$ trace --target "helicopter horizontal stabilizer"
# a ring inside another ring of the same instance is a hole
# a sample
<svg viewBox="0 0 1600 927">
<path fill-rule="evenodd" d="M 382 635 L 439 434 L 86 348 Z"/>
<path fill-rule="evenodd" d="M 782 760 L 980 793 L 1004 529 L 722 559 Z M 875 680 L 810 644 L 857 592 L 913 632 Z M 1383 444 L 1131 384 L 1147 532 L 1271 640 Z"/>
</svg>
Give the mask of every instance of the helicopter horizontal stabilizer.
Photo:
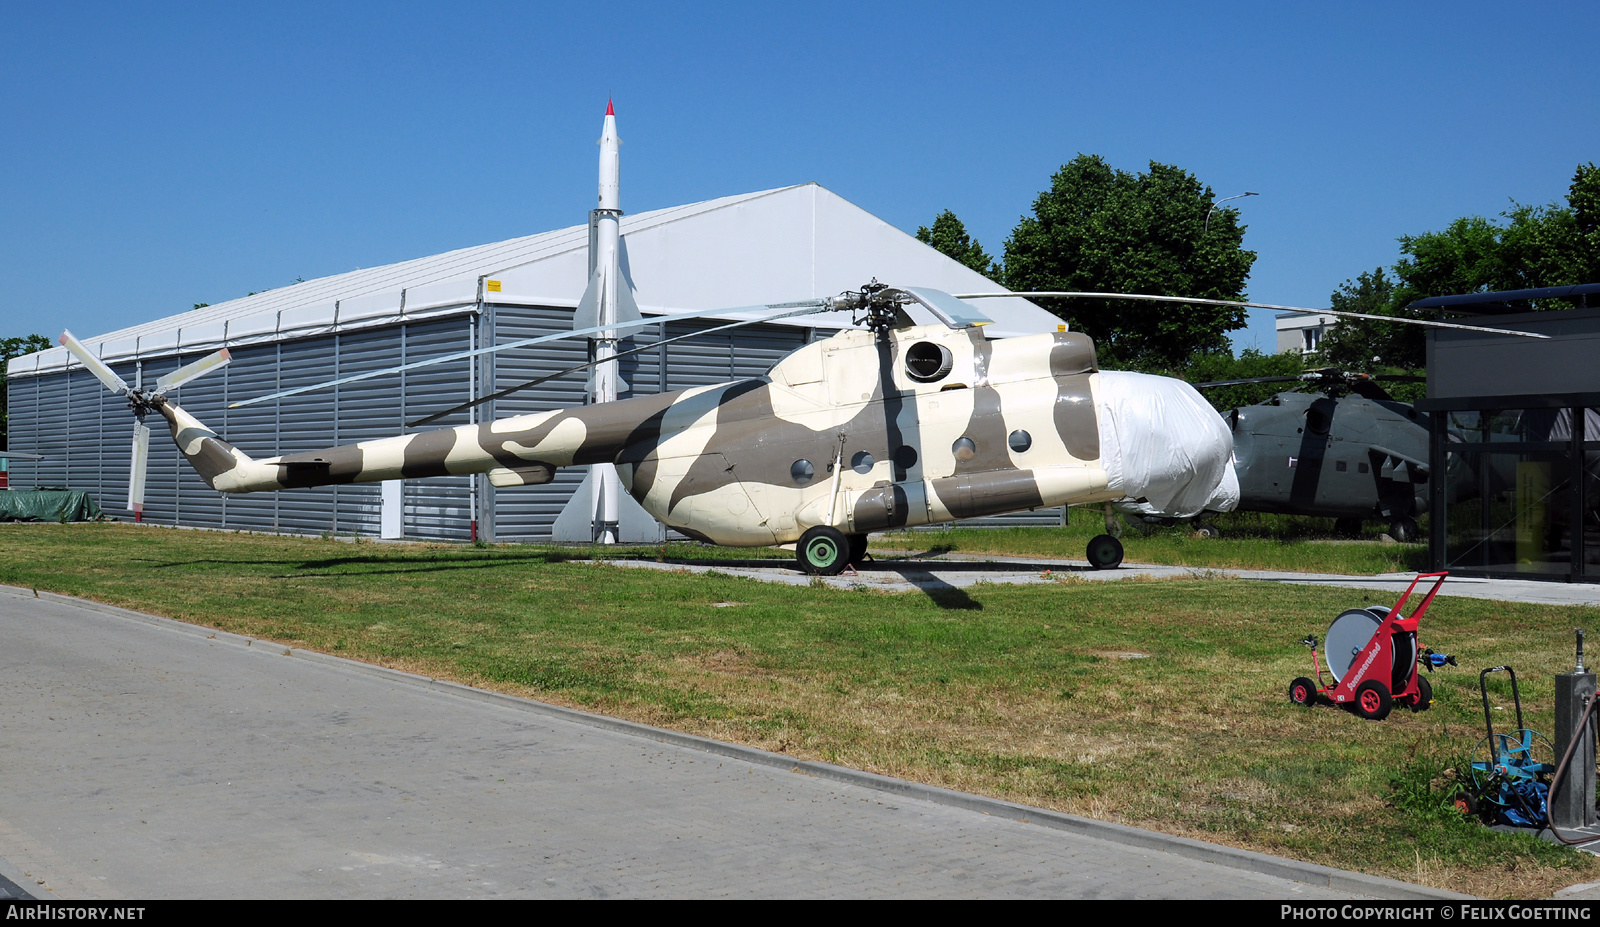
<svg viewBox="0 0 1600 927">
<path fill-rule="evenodd" d="M 518 486 L 547 484 L 553 481 L 556 470 L 551 465 L 535 463 L 530 465 L 509 468 L 503 467 L 492 469 L 487 472 L 488 479 L 493 486 L 502 488 Z"/>
</svg>

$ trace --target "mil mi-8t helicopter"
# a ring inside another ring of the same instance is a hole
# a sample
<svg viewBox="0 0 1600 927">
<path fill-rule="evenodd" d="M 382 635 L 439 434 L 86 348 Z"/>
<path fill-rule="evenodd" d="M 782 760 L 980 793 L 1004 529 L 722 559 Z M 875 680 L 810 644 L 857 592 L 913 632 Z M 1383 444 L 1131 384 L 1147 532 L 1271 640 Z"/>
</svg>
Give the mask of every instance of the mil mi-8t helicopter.
<svg viewBox="0 0 1600 927">
<path fill-rule="evenodd" d="M 732 547 L 797 543 L 798 562 L 807 572 L 835 573 L 863 554 L 868 532 L 1044 507 L 1138 497 L 1179 515 L 1230 507 L 1236 494 L 1226 426 L 1189 385 L 1171 378 L 1099 370 L 1090 338 L 1076 331 L 985 341 L 976 309 L 939 291 L 874 284 L 835 297 L 770 307 L 784 314 L 850 310 L 866 324 L 797 349 L 764 377 L 406 435 L 264 460 L 251 459 L 164 396 L 168 390 L 229 361 L 224 351 L 177 371 L 148 391 L 131 388 L 66 333 L 61 342 L 108 387 L 127 396 L 135 415 L 160 414 L 185 458 L 214 490 L 242 492 L 483 472 L 501 486 L 549 482 L 561 466 L 615 463 L 623 486 L 653 517 L 691 537 Z M 1110 567 L 1121 561 L 1121 543 L 1103 536 L 1090 544 L 1091 563 Z M 906 310 L 920 306 L 938 321 L 918 326 Z M 136 431 L 135 484 L 142 460 Z"/>
<path fill-rule="evenodd" d="M 981 293 L 959 296 L 920 287 L 871 284 L 827 298 L 641 319 L 618 265 L 618 165 L 614 115 L 609 105 L 601 145 L 599 208 L 591 214 L 591 276 L 572 331 L 491 346 L 258 397 L 242 405 L 377 376 L 570 337 L 597 336 L 591 361 L 513 387 L 523 388 L 592 367 L 593 404 L 256 460 L 231 445 L 165 396 L 167 392 L 230 362 L 226 348 L 165 376 L 151 389 L 133 388 L 65 331 L 60 341 L 82 365 L 127 402 L 136 417 L 129 506 L 141 511 L 151 412 L 164 418 L 178 449 L 209 486 L 227 494 L 484 472 L 496 487 L 548 483 L 558 468 L 587 465 L 599 475 L 595 523 L 615 522 L 616 490 L 624 490 L 657 520 L 693 538 L 728 546 L 794 545 L 805 571 L 832 575 L 864 556 L 869 532 L 1067 504 L 1124 501 L 1176 519 L 1232 509 L 1239 499 L 1228 426 L 1189 384 L 1171 378 L 1099 369 L 1092 340 L 1068 330 L 989 341 L 981 327 L 990 321 L 964 299 L 1023 296 L 1120 298 L 1356 314 L 1201 299 L 1100 293 Z M 616 360 L 678 339 L 622 351 L 623 334 L 660 321 L 752 312 L 758 315 L 682 338 L 815 313 L 849 311 L 856 325 L 794 351 L 760 378 L 616 400 Z M 1098 569 L 1121 563 L 1122 544 L 1108 534 L 1090 540 L 1087 559 Z M 413 424 L 412 428 L 456 411 L 450 408 Z M 507 395 L 507 389 L 456 409 Z"/>
<path fill-rule="evenodd" d="M 987 320 L 961 299 L 934 290 L 873 284 L 835 297 L 764 307 L 778 312 L 734 326 L 812 312 L 852 310 L 865 325 L 797 349 L 759 378 L 405 435 L 256 461 L 166 398 L 165 392 L 229 362 L 225 349 L 170 374 L 150 390 L 131 388 L 66 332 L 61 343 L 109 388 L 124 395 L 141 423 L 136 427 L 133 486 L 141 485 L 146 413 L 163 417 L 181 453 L 211 488 L 231 493 L 484 472 L 499 486 L 548 483 L 561 466 L 614 463 L 624 487 L 653 517 L 691 537 L 726 546 L 795 545 L 800 567 L 831 575 L 862 556 L 868 532 L 1066 504 L 1128 500 L 1174 518 L 1232 509 L 1239 498 L 1228 425 L 1187 382 L 1161 376 L 1099 370 L 1090 338 L 1069 331 L 986 341 L 979 325 Z M 1089 542 L 1089 561 L 1098 568 L 1121 563 L 1121 543 L 1104 534 Z M 581 330 L 466 352 L 492 351 L 589 333 Z M 917 325 L 906 310 L 918 307 L 937 318 L 935 324 Z M 615 331 L 655 323 L 609 323 Z"/>
</svg>

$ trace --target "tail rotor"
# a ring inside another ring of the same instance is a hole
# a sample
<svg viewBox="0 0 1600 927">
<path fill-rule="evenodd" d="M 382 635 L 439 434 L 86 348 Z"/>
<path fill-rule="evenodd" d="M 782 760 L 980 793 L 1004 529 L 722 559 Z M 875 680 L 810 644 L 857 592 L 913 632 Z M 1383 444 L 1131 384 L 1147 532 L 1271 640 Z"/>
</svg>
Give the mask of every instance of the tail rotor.
<svg viewBox="0 0 1600 927">
<path fill-rule="evenodd" d="M 225 366 L 231 361 L 231 353 L 224 348 L 169 373 L 158 379 L 154 388 L 149 390 L 131 386 L 92 353 L 68 331 L 63 331 L 59 341 L 74 357 L 114 394 L 127 397 L 129 408 L 135 418 L 131 458 L 128 507 L 134 514 L 136 522 L 142 520 L 151 431 L 144 422 L 146 414 L 164 405 L 168 392 Z"/>
</svg>

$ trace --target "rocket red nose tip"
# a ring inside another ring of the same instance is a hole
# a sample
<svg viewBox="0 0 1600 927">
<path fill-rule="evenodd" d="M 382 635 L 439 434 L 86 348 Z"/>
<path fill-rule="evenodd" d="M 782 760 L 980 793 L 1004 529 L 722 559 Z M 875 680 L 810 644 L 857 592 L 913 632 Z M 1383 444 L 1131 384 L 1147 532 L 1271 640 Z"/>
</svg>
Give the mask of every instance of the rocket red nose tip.
<svg viewBox="0 0 1600 927">
<path fill-rule="evenodd" d="M 614 110 L 612 101 L 608 98 L 608 104 L 605 116 L 614 116 Z"/>
</svg>

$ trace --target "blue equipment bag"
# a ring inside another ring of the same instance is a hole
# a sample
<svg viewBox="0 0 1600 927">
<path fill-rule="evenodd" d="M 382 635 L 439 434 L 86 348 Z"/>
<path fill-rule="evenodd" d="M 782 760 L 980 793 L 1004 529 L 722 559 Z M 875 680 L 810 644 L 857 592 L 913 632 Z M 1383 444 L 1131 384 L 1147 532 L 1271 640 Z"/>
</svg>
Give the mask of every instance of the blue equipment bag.
<svg viewBox="0 0 1600 927">
<path fill-rule="evenodd" d="M 1507 785 L 1503 794 L 1506 802 L 1500 813 L 1501 823 L 1522 827 L 1546 827 L 1548 822 L 1548 788 L 1546 784 L 1533 781 L 1525 781 L 1512 785 Z"/>
</svg>

